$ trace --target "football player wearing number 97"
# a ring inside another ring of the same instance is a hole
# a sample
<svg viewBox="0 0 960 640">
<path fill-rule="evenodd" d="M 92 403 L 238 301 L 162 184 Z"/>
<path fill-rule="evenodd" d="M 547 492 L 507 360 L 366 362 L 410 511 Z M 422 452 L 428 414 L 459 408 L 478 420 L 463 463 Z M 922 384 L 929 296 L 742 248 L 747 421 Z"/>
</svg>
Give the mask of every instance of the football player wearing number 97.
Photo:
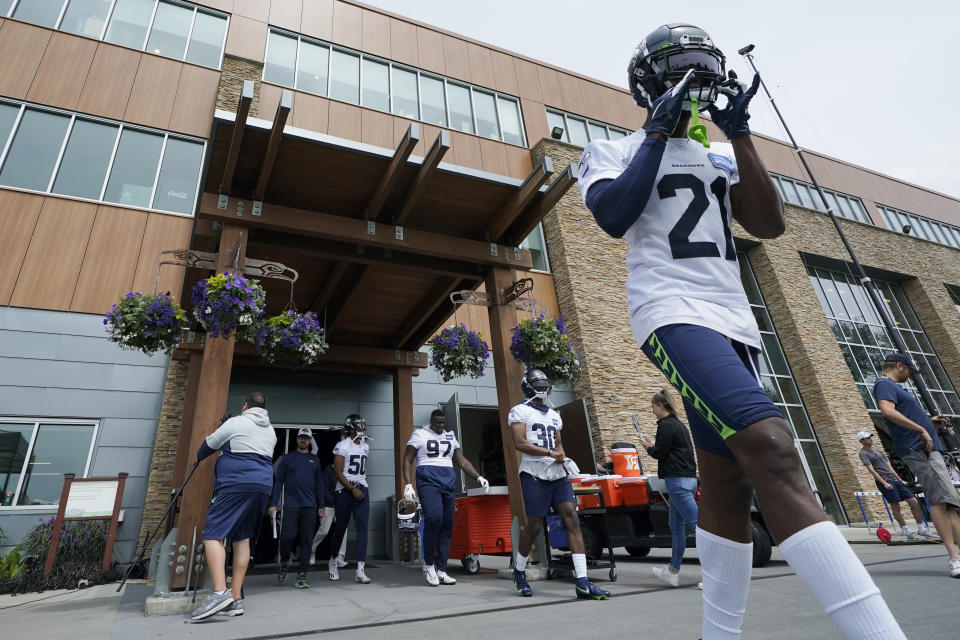
<svg viewBox="0 0 960 640">
<path fill-rule="evenodd" d="M 558 413 L 544 402 L 551 392 L 551 382 L 541 370 L 531 369 L 524 376 L 521 382 L 522 389 L 528 400 L 513 407 L 507 417 L 514 439 L 516 449 L 522 453 L 519 475 L 528 525 L 521 530 L 517 546 L 516 562 L 513 576 L 518 594 L 525 597 L 533 596 L 525 572 L 532 542 L 540 532 L 543 520 L 551 506 L 561 515 L 566 530 L 576 578 L 575 596 L 581 599 L 607 599 L 610 593 L 595 586 L 587 578 L 585 547 L 576 510 L 575 496 L 568 474 L 577 472 L 565 456 L 561 439 L 562 421 Z"/>
<path fill-rule="evenodd" d="M 655 29 L 638 45 L 628 65 L 628 81 L 635 103 L 648 112 L 643 128 L 622 140 L 589 142 L 581 156 L 579 186 L 585 203 L 606 234 L 627 239 L 627 294 L 633 332 L 643 352 L 682 394 L 703 477 L 696 539 L 703 573 L 703 640 L 739 637 L 750 579 L 752 559 L 750 507 L 755 487 L 765 520 L 787 561 L 847 638 L 905 638 L 873 581 L 838 529 L 826 517 L 807 484 L 788 424 L 759 384 L 760 333 L 742 287 L 731 229 L 731 217 L 756 238 L 776 238 L 786 230 L 781 199 L 751 141 L 748 107 L 760 84 L 755 75 L 749 88 L 725 72 L 725 58 L 705 31 L 689 24 L 668 24 Z M 693 129 L 686 135 L 692 113 L 707 110 L 729 143 L 712 143 Z M 727 101 L 721 110 L 715 103 L 721 93 Z"/>
<path fill-rule="evenodd" d="M 369 492 L 366 477 L 366 465 L 369 454 L 369 446 L 366 442 L 366 423 L 364 418 L 357 414 L 351 414 L 345 419 L 343 431 L 344 437 L 334 448 L 334 474 L 337 480 L 334 496 L 335 519 L 331 550 L 335 554 L 339 549 L 348 526 L 349 519 L 352 514 L 357 532 L 357 565 L 355 581 L 365 585 L 371 581 L 365 574 L 365 560 L 368 532 L 369 508 Z M 334 554 L 329 561 L 328 568 L 330 580 L 339 580 L 338 559 Z"/>
<path fill-rule="evenodd" d="M 460 445 L 452 431 L 445 430 L 446 419 L 442 410 L 436 409 L 431 414 L 429 424 L 413 432 L 406 446 L 403 459 L 401 483 L 405 485 L 403 496 L 405 502 L 412 503 L 420 502 L 424 518 L 423 539 L 424 574 L 428 585 L 432 586 L 456 584 L 456 579 L 446 573 L 449 550 L 454 526 L 456 478 L 453 466 L 454 461 L 464 473 L 476 479 L 486 493 L 489 489 L 489 482 L 478 473 L 473 466 L 463 455 Z"/>
</svg>

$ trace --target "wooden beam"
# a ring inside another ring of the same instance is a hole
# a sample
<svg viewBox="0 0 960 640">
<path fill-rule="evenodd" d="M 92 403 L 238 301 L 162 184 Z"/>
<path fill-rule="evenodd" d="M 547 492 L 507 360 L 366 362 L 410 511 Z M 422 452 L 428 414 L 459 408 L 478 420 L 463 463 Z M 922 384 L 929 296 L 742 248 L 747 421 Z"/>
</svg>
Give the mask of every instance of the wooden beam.
<svg viewBox="0 0 960 640">
<path fill-rule="evenodd" d="M 461 280 L 457 278 L 441 277 L 428 293 L 421 298 L 410 315 L 403 320 L 393 339 L 393 345 L 398 346 L 404 345 L 420 328 L 437 308 L 444 306 L 449 302 L 449 294 L 459 288 Z"/>
<path fill-rule="evenodd" d="M 249 227 L 269 229 L 293 234 L 390 249 L 395 251 L 496 266 L 504 266 L 525 271 L 533 268 L 530 251 L 521 248 L 515 255 L 514 248 L 475 240 L 417 229 L 405 229 L 402 239 L 398 239 L 395 228 L 391 225 L 381 224 L 309 210 L 263 203 L 260 216 L 252 216 L 252 201 L 231 197 L 225 211 L 217 208 L 217 194 L 206 192 L 202 196 L 198 217 L 217 220 L 227 224 L 242 222 Z M 496 247 L 496 256 L 491 250 Z"/>
<path fill-rule="evenodd" d="M 326 277 L 324 283 L 311 303 L 309 309 L 319 313 L 325 308 L 350 264 L 344 261 L 340 261 L 335 263 Z"/>
<path fill-rule="evenodd" d="M 398 212 L 394 219 L 394 224 L 402 225 L 412 212 L 428 183 L 430 178 L 446 152 L 450 147 L 450 133 L 446 130 L 442 130 L 424 158 L 413 184 L 406 194 Z"/>
<path fill-rule="evenodd" d="M 328 364 L 335 364 L 384 367 L 402 367 L 427 368 L 427 355 L 414 350 L 407 350 L 388 348 L 382 348 L 359 345 L 339 344 L 334 342 L 329 344 L 328 351 L 318 357 L 317 366 Z M 243 342 L 236 345 L 235 352 L 236 357 L 251 358 L 257 357 L 255 347 L 249 343 Z M 198 344 L 181 343 L 174 353 L 190 353 L 203 349 Z"/>
<path fill-rule="evenodd" d="M 487 232 L 490 239 L 495 241 L 499 239 L 515 221 L 518 216 L 523 212 L 538 193 L 540 188 L 553 174 L 553 163 L 551 157 L 545 157 L 524 181 L 517 191 L 506 203 L 495 217 L 488 227 Z"/>
<path fill-rule="evenodd" d="M 396 149 L 390 164 L 377 185 L 363 212 L 363 219 L 377 220 L 383 205 L 390 194 L 400 175 L 402 169 L 406 164 L 407 160 L 420 139 L 420 125 L 416 123 L 411 123 Z"/>
<path fill-rule="evenodd" d="M 575 171 L 575 165 L 570 164 L 547 189 L 540 200 L 534 204 L 518 218 L 510 229 L 508 235 L 519 243 L 531 233 L 543 218 L 567 192 L 577 180 L 577 175 Z"/>
<path fill-rule="evenodd" d="M 371 265 L 361 265 L 359 270 L 355 276 L 351 278 L 352 286 L 341 299 L 339 299 L 328 316 L 325 328 L 327 336 L 331 334 L 338 321 L 343 318 L 343 313 L 349 306 L 351 300 L 362 290 L 363 282 L 371 270 Z"/>
<path fill-rule="evenodd" d="M 231 193 L 233 179 L 238 160 L 247 119 L 254 95 L 254 81 L 244 80 L 238 106 L 225 165 L 219 189 L 220 193 L 227 194 Z"/>
<path fill-rule="evenodd" d="M 412 370 L 408 368 L 397 368 L 393 374 L 393 426 L 394 438 L 393 449 L 395 472 L 395 489 L 394 496 L 402 496 L 402 490 L 401 479 L 403 475 L 402 464 L 407 442 L 414 430 L 414 412 L 412 378 Z"/>
<path fill-rule="evenodd" d="M 282 138 L 284 128 L 292 106 L 292 92 L 288 90 L 283 90 L 280 99 L 257 182 L 253 194 L 253 200 L 262 200 L 273 168 Z"/>
</svg>

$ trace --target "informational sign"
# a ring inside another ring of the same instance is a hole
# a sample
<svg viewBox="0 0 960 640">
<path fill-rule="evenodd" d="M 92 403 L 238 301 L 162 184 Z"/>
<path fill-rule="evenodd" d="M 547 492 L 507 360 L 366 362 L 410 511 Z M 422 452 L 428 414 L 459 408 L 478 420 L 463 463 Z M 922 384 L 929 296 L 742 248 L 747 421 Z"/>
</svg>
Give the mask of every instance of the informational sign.
<svg viewBox="0 0 960 640">
<path fill-rule="evenodd" d="M 64 515 L 66 519 L 102 517 L 108 518 L 113 515 L 119 480 L 106 480 L 102 481 L 75 482 L 71 484 Z"/>
</svg>

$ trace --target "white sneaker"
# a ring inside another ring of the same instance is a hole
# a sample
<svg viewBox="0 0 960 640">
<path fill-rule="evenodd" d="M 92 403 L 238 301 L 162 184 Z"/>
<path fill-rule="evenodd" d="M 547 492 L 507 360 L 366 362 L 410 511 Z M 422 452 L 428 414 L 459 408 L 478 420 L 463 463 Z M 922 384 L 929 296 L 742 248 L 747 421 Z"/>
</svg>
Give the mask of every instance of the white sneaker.
<svg viewBox="0 0 960 640">
<path fill-rule="evenodd" d="M 358 569 L 355 576 L 355 582 L 362 584 L 367 584 L 371 582 L 370 578 L 366 576 L 363 570 Z"/>
<path fill-rule="evenodd" d="M 913 540 L 917 537 L 917 533 L 914 532 L 908 527 L 905 526 L 900 528 L 901 529 L 901 533 L 905 536 L 907 540 Z"/>
<path fill-rule="evenodd" d="M 653 567 L 652 570 L 653 574 L 661 580 L 670 586 L 675 587 L 679 587 L 679 574 L 670 572 L 668 565 L 663 567 Z"/>
<path fill-rule="evenodd" d="M 314 566 L 315 564 L 315 558 L 311 555 L 310 559 L 309 560 L 309 566 Z"/>
<path fill-rule="evenodd" d="M 332 581 L 337 581 L 340 579 L 337 564 L 333 559 L 328 564 L 329 579 Z"/>
<path fill-rule="evenodd" d="M 703 582 L 701 581 L 702 582 L 698 582 L 697 589 L 699 590 L 703 590 Z"/>
<path fill-rule="evenodd" d="M 432 564 L 424 567 L 424 573 L 426 581 L 428 585 L 434 587 L 439 586 L 440 581 L 435 568 Z"/>
<path fill-rule="evenodd" d="M 950 558 L 949 562 L 950 572 L 951 577 L 956 578 L 960 578 L 960 558 Z"/>
<path fill-rule="evenodd" d="M 925 526 L 918 528 L 918 535 L 922 537 L 934 540 L 939 540 L 940 536 L 936 532 L 932 530 L 928 527 Z"/>
<path fill-rule="evenodd" d="M 343 556 L 338 556 L 337 559 L 337 564 L 338 568 L 343 568 L 347 567 L 349 563 L 345 560 Z"/>
<path fill-rule="evenodd" d="M 440 584 L 447 585 L 453 585 L 457 583 L 456 579 L 450 576 L 444 571 L 438 571 L 437 575 Z"/>
</svg>

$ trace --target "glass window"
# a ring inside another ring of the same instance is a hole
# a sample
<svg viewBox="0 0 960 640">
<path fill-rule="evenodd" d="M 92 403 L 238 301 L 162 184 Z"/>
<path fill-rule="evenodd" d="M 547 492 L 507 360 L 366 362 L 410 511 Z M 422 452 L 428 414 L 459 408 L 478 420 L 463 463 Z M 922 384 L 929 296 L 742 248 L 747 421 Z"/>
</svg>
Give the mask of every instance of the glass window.
<svg viewBox="0 0 960 640">
<path fill-rule="evenodd" d="M 197 10 L 186 58 L 188 62 L 213 68 L 219 68 L 227 23 L 225 18 Z"/>
<path fill-rule="evenodd" d="M 477 122 L 478 135 L 499 140 L 501 139 L 494 98 L 492 94 L 474 89 L 473 94 L 474 104 Z"/>
<path fill-rule="evenodd" d="M 0 422 L 0 497 L 4 505 L 12 505 L 19 481 L 27 458 L 30 441 L 34 430 L 34 424 Z"/>
<path fill-rule="evenodd" d="M 149 207 L 163 141 L 163 136 L 126 128 L 122 132 L 104 197 L 106 201 L 142 207 Z"/>
<path fill-rule="evenodd" d="M 63 142 L 70 118 L 66 116 L 27 108 L 15 134 L 0 174 L 0 184 L 27 189 L 46 191 Z"/>
<path fill-rule="evenodd" d="M 92 425 L 40 424 L 33 446 L 17 505 L 49 505 L 58 504 L 62 493 L 64 473 L 74 473 L 78 476 L 84 476 L 94 429 Z"/>
<path fill-rule="evenodd" d="M 545 243 L 543 237 L 542 224 L 539 224 L 523 241 L 519 247 L 530 250 L 534 269 L 542 271 L 549 271 L 549 264 L 547 256 Z"/>
<path fill-rule="evenodd" d="M 189 214 L 193 212 L 200 169 L 202 161 L 203 144 L 170 137 L 166 144 L 152 208 L 179 213 Z"/>
<path fill-rule="evenodd" d="M 21 107 L 7 104 L 0 103 L 0 154 L 3 149 L 15 122 Z"/>
<path fill-rule="evenodd" d="M 419 119 L 419 103 L 416 73 L 396 67 L 391 69 L 393 106 L 391 111 L 396 115 L 415 119 Z"/>
<path fill-rule="evenodd" d="M 293 87 L 297 52 L 297 39 L 272 32 L 269 33 L 263 77 L 264 81 L 286 86 Z"/>
<path fill-rule="evenodd" d="M 832 211 L 837 215 L 841 215 L 836 195 L 832 192 L 824 190 L 827 202 Z M 839 197 L 842 198 L 842 196 Z"/>
<path fill-rule="evenodd" d="M 76 119 L 69 138 L 53 187 L 54 193 L 92 199 L 99 199 L 119 127 L 98 122 Z"/>
<path fill-rule="evenodd" d="M 186 49 L 187 40 L 193 18 L 194 10 L 182 6 L 160 2 L 157 7 L 155 16 L 146 50 L 155 54 L 182 60 Z"/>
<path fill-rule="evenodd" d="M 960 248 L 960 229 L 953 227 L 949 229 L 954 242 L 952 243 L 954 247 Z"/>
<path fill-rule="evenodd" d="M 330 75 L 331 73 L 330 97 L 339 100 L 359 105 L 359 84 L 360 58 L 356 55 L 334 50 L 332 54 Z"/>
<path fill-rule="evenodd" d="M 12 6 L 13 0 L 0 0 L 0 16 L 6 16 L 11 6 Z"/>
<path fill-rule="evenodd" d="M 155 4 L 154 0 L 116 0 L 104 40 L 108 42 L 127 47 L 142 49 Z"/>
<path fill-rule="evenodd" d="M 593 122 L 589 122 L 588 125 L 590 140 L 608 139 L 606 128 Z"/>
<path fill-rule="evenodd" d="M 612 128 L 608 128 L 610 140 L 616 140 L 624 137 L 627 135 L 626 132 L 618 130 Z"/>
<path fill-rule="evenodd" d="M 519 106 L 515 100 L 498 96 L 498 105 L 504 142 L 520 146 L 524 146 L 524 142 L 519 111 Z"/>
<path fill-rule="evenodd" d="M 29 0 L 19 2 L 19 3 L 13 14 L 14 18 L 28 22 L 51 28 L 55 27 L 65 0 Z"/>
<path fill-rule="evenodd" d="M 553 135 L 553 130 L 558 126 L 562 131 L 562 135 L 560 139 L 569 142 L 569 136 L 566 123 L 563 115 L 552 111 L 547 111 L 548 129 L 549 127 L 551 138 Z"/>
<path fill-rule="evenodd" d="M 588 135 L 585 121 L 580 119 L 568 116 L 567 121 L 570 129 L 569 134 L 571 143 L 580 146 L 585 146 L 588 142 Z"/>
<path fill-rule="evenodd" d="M 297 73 L 297 89 L 323 96 L 327 95 L 329 61 L 330 51 L 328 47 L 315 44 L 301 40 Z"/>
<path fill-rule="evenodd" d="M 420 81 L 420 85 L 422 104 L 422 114 L 421 119 L 430 124 L 446 127 L 447 123 L 445 98 L 443 81 L 439 79 L 421 74 Z"/>
<path fill-rule="evenodd" d="M 110 6 L 111 0 L 70 0 L 60 25 L 59 29 L 70 33 L 100 39 Z"/>
<path fill-rule="evenodd" d="M 365 58 L 362 62 L 362 105 L 371 108 L 386 112 L 390 112 L 389 105 L 390 100 L 389 91 L 389 68 L 387 64 Z"/>
<path fill-rule="evenodd" d="M 461 85 L 447 82 L 447 93 L 449 105 L 450 119 L 450 128 L 456 130 L 470 134 L 474 133 L 473 114 L 469 88 Z"/>
</svg>

